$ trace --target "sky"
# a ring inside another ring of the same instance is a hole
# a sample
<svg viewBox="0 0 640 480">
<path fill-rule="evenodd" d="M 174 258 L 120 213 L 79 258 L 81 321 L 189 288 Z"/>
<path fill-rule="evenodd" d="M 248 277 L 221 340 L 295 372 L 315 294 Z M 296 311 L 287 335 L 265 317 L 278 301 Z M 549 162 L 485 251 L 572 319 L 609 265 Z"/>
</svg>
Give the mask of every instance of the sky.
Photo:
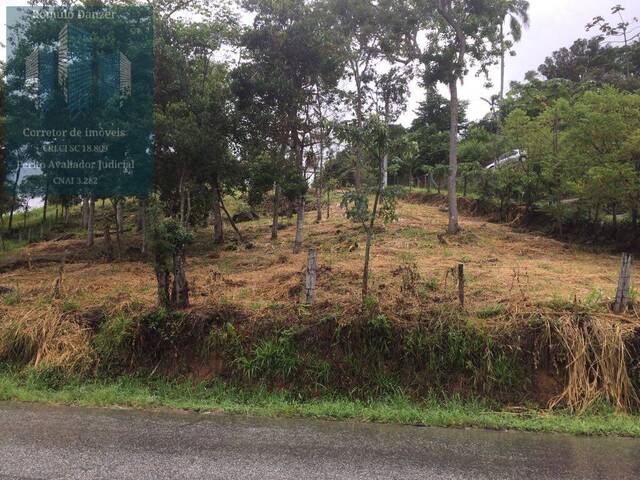
<svg viewBox="0 0 640 480">
<path fill-rule="evenodd" d="M 627 9 L 625 13 L 629 20 L 640 16 L 640 0 L 530 0 L 530 28 L 524 31 L 522 41 L 515 46 L 516 56 L 507 58 L 506 73 L 506 83 L 523 80 L 526 71 L 535 70 L 554 51 L 562 47 L 568 47 L 577 39 L 595 35 L 596 31 L 586 32 L 584 27 L 594 16 L 601 15 L 612 22 L 618 20 L 609 14 L 611 7 L 620 3 Z M 460 89 L 460 97 L 469 101 L 468 117 L 472 120 L 478 120 L 488 113 L 489 107 L 481 98 L 488 98 L 499 91 L 499 66 L 490 71 L 490 77 L 495 86 L 491 91 L 485 89 L 485 78 L 476 78 L 474 74 L 468 75 Z M 406 112 L 399 118 L 402 124 L 409 125 L 414 116 L 414 112 L 419 102 L 423 99 L 424 93 L 415 80 L 411 86 L 411 93 Z M 27 0 L 0 0 L 0 40 L 6 44 L 6 6 L 27 5 Z M 5 49 L 0 47 L 0 59 L 4 60 L 6 55 Z M 448 92 L 443 86 L 442 93 L 448 97 Z"/>
<path fill-rule="evenodd" d="M 601 15 L 611 22 L 620 20 L 609 14 L 611 7 L 619 3 L 626 8 L 625 14 L 630 21 L 635 17 L 640 17 L 640 0 L 530 0 L 530 27 L 523 32 L 522 41 L 515 45 L 516 57 L 507 57 L 506 72 L 507 91 L 510 81 L 522 81 L 526 72 L 536 70 L 552 52 L 562 47 L 569 47 L 577 38 L 586 38 L 597 35 L 595 31 L 586 32 L 585 26 L 596 16 Z M 461 98 L 469 101 L 468 118 L 477 121 L 489 112 L 489 105 L 480 98 L 490 98 L 492 94 L 498 94 L 500 77 L 499 66 L 490 71 L 490 78 L 495 86 L 490 92 L 484 88 L 485 80 L 471 75 L 466 78 L 459 92 Z M 423 94 L 416 85 L 412 90 L 412 94 L 407 111 L 400 119 L 404 125 L 414 117 L 413 113 Z M 448 98 L 448 90 L 442 88 L 442 93 Z"/>
</svg>

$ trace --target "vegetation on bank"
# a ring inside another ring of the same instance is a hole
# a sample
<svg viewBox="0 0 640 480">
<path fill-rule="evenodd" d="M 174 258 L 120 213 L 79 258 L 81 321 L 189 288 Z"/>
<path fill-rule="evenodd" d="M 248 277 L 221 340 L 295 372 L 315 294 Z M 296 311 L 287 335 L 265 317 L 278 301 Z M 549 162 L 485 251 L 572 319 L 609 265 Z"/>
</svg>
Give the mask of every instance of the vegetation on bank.
<svg viewBox="0 0 640 480">
<path fill-rule="evenodd" d="M 65 196 L 47 188 L 47 175 L 0 195 L 1 240 L 0 339 L 0 398 L 95 404 L 157 406 L 433 424 L 636 435 L 640 382 L 640 333 L 636 290 L 630 289 L 630 310 L 614 316 L 609 307 L 619 266 L 618 257 L 598 249 L 630 234 L 621 244 L 637 246 L 640 193 L 639 41 L 621 47 L 604 47 L 604 37 L 550 59 L 536 75 L 493 98 L 491 115 L 469 125 L 457 95 L 458 83 L 473 64 L 484 66 L 505 58 L 517 39 L 518 21 L 526 25 L 528 4 L 525 0 L 488 0 L 471 12 L 468 1 L 442 3 L 429 1 L 383 7 L 368 1 L 242 2 L 256 22 L 242 29 L 234 12 L 202 2 L 156 3 L 155 182 L 148 196 L 99 198 L 87 191 Z M 563 237 L 572 224 L 590 231 L 596 244 L 589 250 L 470 217 L 458 226 L 458 213 L 482 204 L 502 222 L 540 215 L 546 228 Z M 440 207 L 404 202 L 386 182 L 431 185 L 449 197 Z M 416 72 L 428 90 L 411 129 L 397 124 Z M 316 303 L 301 301 L 307 246 L 318 253 Z M 7 77 L 18 82 L 25 60 L 17 57 L 4 66 Z M 512 149 L 527 154 L 499 168 L 484 168 Z M 216 58 L 226 48 L 239 50 L 239 65 Z M 44 198 L 49 209 L 29 213 L 29 199 Z M 467 289 L 466 303 L 458 305 L 455 282 Z M 437 95 L 436 84 L 448 85 L 450 100 Z M 394 63 L 385 75 L 374 67 L 381 62 Z M 473 51 L 465 51 L 466 34 L 476 39 Z M 465 264 L 465 283 L 456 277 L 458 264 Z M 420 46 L 409 40 L 424 35 L 432 41 Z M 510 34 L 503 31 L 505 16 L 512 18 Z M 617 36 L 598 19 L 605 37 Z M 475 204 L 457 197 L 458 186 Z"/>
<path fill-rule="evenodd" d="M 437 206 L 397 201 L 398 221 L 376 230 L 370 291 L 363 305 L 359 300 L 362 231 L 348 224 L 344 212 L 337 210 L 323 223 L 307 222 L 308 239 L 319 251 L 317 302 L 307 306 L 302 300 L 304 253 L 292 256 L 287 249 L 294 229 L 283 224 L 280 242 L 261 241 L 270 226 L 263 218 L 241 225 L 249 247 L 229 242 L 211 255 L 206 230 L 192 228 L 193 241 L 186 265 L 191 295 L 190 307 L 178 310 L 157 307 L 152 268 L 129 247 L 140 241 L 135 233 L 124 234 L 117 261 L 104 261 L 109 249 L 104 237 L 91 248 L 74 239 L 37 243 L 12 254 L 4 261 L 3 292 L 0 296 L 0 361 L 27 372 L 36 367 L 63 385 L 71 379 L 82 379 L 89 384 L 114 382 L 126 375 L 203 382 L 217 381 L 243 389 L 287 390 L 293 397 L 303 401 L 336 396 L 357 402 L 402 393 L 413 401 L 433 397 L 483 398 L 499 407 L 531 405 L 583 412 L 596 404 L 608 404 L 620 412 L 636 412 L 640 376 L 637 314 L 634 305 L 626 315 L 612 315 L 608 307 L 619 265 L 619 257 L 586 252 L 576 247 L 486 222 L 482 217 L 465 218 L 465 230 L 457 236 L 438 236 L 432 232 L 444 230 L 448 217 Z M 467 303 L 459 308 L 452 268 L 460 262 L 467 264 Z M 51 294 L 64 250 L 69 252 L 59 297 Z M 124 217 L 127 224 L 134 214 L 125 202 Z"/>
<path fill-rule="evenodd" d="M 615 435 L 640 437 L 640 416 L 615 413 L 609 408 L 601 406 L 578 415 L 567 412 L 552 412 L 529 408 L 500 409 L 479 400 L 432 396 L 416 401 L 400 392 L 365 400 L 356 400 L 341 396 L 327 394 L 319 398 L 303 399 L 285 390 L 269 391 L 263 388 L 240 389 L 218 381 L 203 382 L 171 381 L 148 378 L 119 378 L 107 381 L 63 381 L 42 371 L 28 370 L 21 372 L 3 369 L 0 373 L 0 401 L 19 401 L 102 407 L 123 406 L 135 408 L 160 408 L 164 407 L 202 412 L 219 412 L 232 414 L 312 418 L 317 419 L 346 420 L 428 426 L 451 427 L 475 427 L 491 429 L 508 429 L 538 432 L 555 432 L 582 435 Z"/>
</svg>

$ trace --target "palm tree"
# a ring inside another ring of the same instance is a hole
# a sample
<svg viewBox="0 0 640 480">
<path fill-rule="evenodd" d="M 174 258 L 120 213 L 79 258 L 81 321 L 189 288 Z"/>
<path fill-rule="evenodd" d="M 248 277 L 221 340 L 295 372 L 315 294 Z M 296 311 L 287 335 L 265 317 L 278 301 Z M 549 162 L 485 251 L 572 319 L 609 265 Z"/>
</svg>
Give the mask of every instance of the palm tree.
<svg viewBox="0 0 640 480">
<path fill-rule="evenodd" d="M 505 9 L 504 20 L 500 26 L 501 48 L 501 68 L 500 103 L 504 99 L 505 81 L 505 60 L 506 54 L 510 49 L 513 44 L 521 41 L 523 27 L 528 29 L 529 23 L 529 17 L 528 13 L 529 7 L 529 0 L 510 0 L 505 3 Z M 505 36 L 505 23 L 508 23 L 509 33 Z M 507 41 L 506 37 L 511 35 L 512 41 Z"/>
</svg>

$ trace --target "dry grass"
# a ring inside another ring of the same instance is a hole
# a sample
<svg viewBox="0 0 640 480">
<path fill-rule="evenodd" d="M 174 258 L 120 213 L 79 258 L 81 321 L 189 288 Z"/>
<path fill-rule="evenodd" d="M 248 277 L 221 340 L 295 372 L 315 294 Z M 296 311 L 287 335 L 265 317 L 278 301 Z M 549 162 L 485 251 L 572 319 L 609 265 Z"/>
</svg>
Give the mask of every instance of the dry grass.
<svg viewBox="0 0 640 480">
<path fill-rule="evenodd" d="M 454 305 L 456 294 L 453 270 L 459 261 L 466 265 L 466 309 L 473 320 L 498 332 L 538 319 L 545 327 L 542 343 L 548 345 L 547 354 L 566 367 L 564 389 L 550 405 L 567 405 L 578 412 L 603 399 L 626 411 L 638 404 L 627 370 L 625 338 L 640 325 L 638 314 L 611 315 L 606 306 L 615 293 L 619 261 L 618 255 L 592 253 L 562 242 L 471 217 L 462 218 L 462 233 L 455 237 L 445 236 L 447 214 L 436 206 L 399 203 L 399 221 L 386 227 L 373 241 L 371 289 L 392 321 L 407 322 L 406 317 L 395 312 L 424 309 L 436 312 L 439 306 Z M 155 281 L 151 265 L 133 257 L 108 264 L 102 257 L 102 239 L 89 251 L 79 239 L 30 245 L 0 263 L 0 285 L 16 289 L 18 298 L 10 302 L 0 296 L 0 358 L 10 353 L 34 364 L 45 363 L 79 371 L 93 362 L 87 318 L 93 312 L 143 311 L 155 307 Z M 269 218 L 239 225 L 253 248 L 213 247 L 210 230 L 198 230 L 187 262 L 193 311 L 205 311 L 234 303 L 256 323 L 272 315 L 273 309 L 288 307 L 300 302 L 306 253 L 292 254 L 294 223 L 280 231 L 280 238 L 273 243 L 269 238 Z M 317 302 L 323 308 L 341 308 L 344 314 L 358 305 L 364 249 L 363 233 L 333 204 L 331 218 L 314 224 L 315 213 L 306 216 L 305 244 L 317 247 L 319 264 Z M 64 249 L 69 249 L 60 299 L 51 299 L 51 290 Z M 123 239 L 123 252 L 135 250 L 140 241 L 138 234 L 126 232 Z M 588 307 L 589 315 L 578 315 L 572 306 Z M 639 285 L 639 269 L 634 270 L 633 285 Z M 427 305 L 410 300 L 427 295 Z"/>
<path fill-rule="evenodd" d="M 635 392 L 627 370 L 627 357 L 626 344 L 622 326 L 608 321 L 602 318 L 592 317 L 582 319 L 565 317 L 557 321 L 548 321 L 549 342 L 555 337 L 560 339 L 562 352 L 567 359 L 567 378 L 565 390 L 551 402 L 550 407 L 564 403 L 574 410 L 583 411 L 599 401 L 609 402 L 621 411 L 629 411 L 638 404 L 638 398 Z"/>
<path fill-rule="evenodd" d="M 94 353 L 90 343 L 91 332 L 74 319 L 72 315 L 60 311 L 59 305 L 43 305 L 36 308 L 22 309 L 16 309 L 12 318 L 4 320 L 0 325 L 0 358 L 8 358 L 21 359 L 31 362 L 35 368 L 42 364 L 54 367 L 59 367 L 69 372 L 82 373 L 93 367 Z"/>
<path fill-rule="evenodd" d="M 571 245 L 533 234 L 516 232 L 508 226 L 489 223 L 477 218 L 462 218 L 463 232 L 457 237 L 445 237 L 446 213 L 433 206 L 401 203 L 399 222 L 390 225 L 376 237 L 372 253 L 372 291 L 384 302 L 403 296 L 401 275 L 396 274 L 400 265 L 415 265 L 420 281 L 428 283 L 442 300 L 454 297 L 452 270 L 459 262 L 465 263 L 467 309 L 472 312 L 479 311 L 490 305 L 534 304 L 562 300 L 567 302 L 593 300 L 604 305 L 615 293 L 619 259 L 617 255 L 589 253 Z M 306 253 L 291 254 L 294 226 L 283 229 L 277 242 L 269 241 L 268 218 L 239 225 L 255 247 L 250 250 L 213 250 L 208 230 L 199 230 L 188 261 L 187 270 L 192 289 L 192 302 L 195 309 L 223 300 L 256 310 L 283 303 L 299 302 Z M 151 307 L 155 302 L 154 276 L 150 265 L 141 261 L 107 262 L 100 258 L 102 246 L 99 238 L 92 253 L 78 240 L 33 244 L 2 263 L 15 267 L 0 274 L 0 285 L 16 288 L 20 294 L 20 307 L 34 307 L 49 294 L 57 272 L 57 263 L 66 247 L 70 251 L 63 283 L 64 301 L 80 310 L 100 305 L 113 305 L 135 301 Z M 331 218 L 317 224 L 306 218 L 306 243 L 317 247 L 319 257 L 318 302 L 349 303 L 358 296 L 363 257 L 363 235 L 357 227 L 345 219 L 341 211 L 334 206 Z M 140 239 L 134 234 L 126 233 L 124 246 L 133 248 Z M 3 314 L 13 317 L 15 306 L 3 306 Z M 27 251 L 32 260 L 32 269 L 19 259 L 27 259 Z M 633 285 L 639 285 L 639 272 L 636 268 Z"/>
</svg>

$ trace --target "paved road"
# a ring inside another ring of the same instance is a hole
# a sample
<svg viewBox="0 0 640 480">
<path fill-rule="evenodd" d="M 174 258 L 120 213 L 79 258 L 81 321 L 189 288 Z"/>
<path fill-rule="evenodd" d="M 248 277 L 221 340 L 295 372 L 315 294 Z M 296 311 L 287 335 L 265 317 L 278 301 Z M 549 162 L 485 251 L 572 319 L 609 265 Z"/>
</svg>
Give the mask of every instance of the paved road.
<svg viewBox="0 0 640 480">
<path fill-rule="evenodd" d="M 640 441 L 620 438 L 580 438 L 568 436 L 378 425 L 301 420 L 266 419 L 224 415 L 92 409 L 0 403 L 0 479 L 184 479 L 201 478 L 230 480 L 237 479 L 461 479 L 631 479 L 640 477 Z"/>
</svg>

